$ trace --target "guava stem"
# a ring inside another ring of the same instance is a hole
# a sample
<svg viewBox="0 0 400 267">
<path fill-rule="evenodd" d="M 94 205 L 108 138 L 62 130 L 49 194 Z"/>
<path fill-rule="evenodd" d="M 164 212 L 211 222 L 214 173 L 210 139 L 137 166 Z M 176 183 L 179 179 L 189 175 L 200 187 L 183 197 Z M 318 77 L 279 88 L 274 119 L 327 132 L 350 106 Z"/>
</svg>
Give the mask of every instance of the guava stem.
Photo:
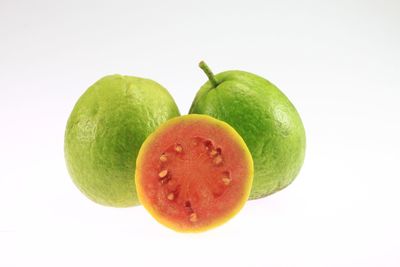
<svg viewBox="0 0 400 267">
<path fill-rule="evenodd" d="M 199 64 L 199 66 L 204 72 L 207 76 L 210 82 L 214 88 L 218 86 L 218 82 L 217 82 L 213 73 L 206 63 L 203 61 L 202 60 Z"/>
</svg>

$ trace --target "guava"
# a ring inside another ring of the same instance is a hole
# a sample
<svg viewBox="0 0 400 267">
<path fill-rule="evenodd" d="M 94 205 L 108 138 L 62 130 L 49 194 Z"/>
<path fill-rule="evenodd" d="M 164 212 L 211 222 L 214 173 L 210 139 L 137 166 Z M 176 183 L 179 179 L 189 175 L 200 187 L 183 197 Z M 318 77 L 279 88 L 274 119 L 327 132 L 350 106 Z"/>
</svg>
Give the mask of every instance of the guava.
<svg viewBox="0 0 400 267">
<path fill-rule="evenodd" d="M 201 232 L 213 228 L 226 222 L 238 213 L 248 199 L 253 178 L 253 163 L 251 155 L 244 141 L 236 131 L 226 123 L 206 115 L 197 115 L 193 114 L 171 119 L 162 125 L 145 140 L 139 152 L 136 165 L 136 184 L 139 200 L 155 219 L 164 225 L 178 232 Z"/>
<path fill-rule="evenodd" d="M 210 68 L 202 61 L 199 65 L 210 79 L 199 90 L 191 106 L 189 113 L 207 114 L 230 124 L 243 138 L 251 152 L 254 162 L 254 181 L 250 199 L 262 198 L 286 187 L 294 180 L 301 168 L 304 160 L 306 143 L 305 130 L 301 119 L 295 107 L 289 100 L 274 84 L 259 76 L 248 72 L 236 70 L 227 71 L 214 75 Z"/>
<path fill-rule="evenodd" d="M 136 159 L 139 150 L 144 140 L 160 125 L 169 119 L 180 115 L 176 104 L 166 89 L 154 81 L 147 79 L 129 76 L 111 75 L 102 78 L 92 85 L 78 100 L 71 113 L 66 126 L 64 147 L 66 163 L 71 177 L 76 186 L 89 198 L 95 202 L 106 206 L 121 207 L 135 206 L 139 204 L 136 192 L 134 178 Z"/>
</svg>

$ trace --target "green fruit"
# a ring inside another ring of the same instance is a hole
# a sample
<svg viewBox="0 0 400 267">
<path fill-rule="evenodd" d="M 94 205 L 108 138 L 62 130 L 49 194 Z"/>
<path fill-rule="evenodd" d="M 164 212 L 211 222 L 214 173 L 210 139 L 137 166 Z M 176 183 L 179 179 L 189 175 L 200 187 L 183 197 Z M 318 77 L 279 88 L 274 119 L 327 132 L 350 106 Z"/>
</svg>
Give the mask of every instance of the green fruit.
<svg viewBox="0 0 400 267">
<path fill-rule="evenodd" d="M 67 123 L 64 148 L 66 161 L 69 172 L 76 186 L 90 199 L 100 204 L 117 207 L 127 207 L 139 204 L 136 192 L 134 177 L 136 157 L 143 142 L 158 126 L 169 119 L 180 115 L 177 106 L 168 91 L 159 84 L 149 79 L 117 75 L 111 75 L 102 78 L 94 84 L 80 97 L 73 110 Z"/>
<path fill-rule="evenodd" d="M 252 155 L 254 163 L 254 179 L 250 199 L 255 199 L 267 196 L 289 185 L 299 173 L 304 160 L 306 139 L 305 132 L 301 119 L 294 106 L 278 88 L 265 79 L 254 74 L 242 71 L 227 71 L 214 75 L 205 63 L 201 61 L 200 65 L 210 80 L 199 89 L 190 109 L 190 113 L 207 114 L 230 124 L 244 139 Z"/>
</svg>

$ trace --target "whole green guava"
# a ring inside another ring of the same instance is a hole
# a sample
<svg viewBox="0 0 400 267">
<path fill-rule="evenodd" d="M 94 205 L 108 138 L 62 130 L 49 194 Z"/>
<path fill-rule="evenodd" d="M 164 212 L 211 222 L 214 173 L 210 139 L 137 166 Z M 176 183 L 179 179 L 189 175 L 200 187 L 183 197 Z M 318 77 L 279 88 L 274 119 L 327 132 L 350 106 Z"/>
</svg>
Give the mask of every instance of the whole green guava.
<svg viewBox="0 0 400 267">
<path fill-rule="evenodd" d="M 230 124 L 242 137 L 246 143 L 252 155 L 254 163 L 254 179 L 250 199 L 255 199 L 267 196 L 289 185 L 298 174 L 304 161 L 306 140 L 304 127 L 300 117 L 294 106 L 284 94 L 274 85 L 267 80 L 254 74 L 237 70 L 224 72 L 214 75 L 205 63 L 201 61 L 200 66 L 205 72 L 209 79 L 199 90 L 193 102 L 189 113 L 207 114 Z"/>
<path fill-rule="evenodd" d="M 136 157 L 143 142 L 158 126 L 169 119 L 181 115 L 173 99 L 166 89 L 159 84 L 151 80 L 137 77 L 117 75 L 111 75 L 104 77 L 88 88 L 75 105 L 66 125 L 64 148 L 66 163 L 71 177 L 78 188 L 89 198 L 99 204 L 116 207 L 127 207 L 139 204 L 136 192 L 134 176 L 135 172 Z"/>
</svg>

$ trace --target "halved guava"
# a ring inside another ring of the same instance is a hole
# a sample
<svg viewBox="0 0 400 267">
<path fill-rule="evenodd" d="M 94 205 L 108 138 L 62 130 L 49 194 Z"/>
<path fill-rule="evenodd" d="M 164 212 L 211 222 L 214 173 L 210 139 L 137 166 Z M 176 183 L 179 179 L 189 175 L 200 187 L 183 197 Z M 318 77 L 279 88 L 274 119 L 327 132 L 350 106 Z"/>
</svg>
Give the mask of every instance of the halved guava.
<svg viewBox="0 0 400 267">
<path fill-rule="evenodd" d="M 139 200 L 155 219 L 164 225 L 176 231 L 183 232 L 201 232 L 223 224 L 239 212 L 249 197 L 253 178 L 253 163 L 251 155 L 244 141 L 236 131 L 226 123 L 206 115 L 193 114 L 171 119 L 163 124 L 145 140 L 139 152 L 136 165 L 136 186 Z"/>
</svg>

